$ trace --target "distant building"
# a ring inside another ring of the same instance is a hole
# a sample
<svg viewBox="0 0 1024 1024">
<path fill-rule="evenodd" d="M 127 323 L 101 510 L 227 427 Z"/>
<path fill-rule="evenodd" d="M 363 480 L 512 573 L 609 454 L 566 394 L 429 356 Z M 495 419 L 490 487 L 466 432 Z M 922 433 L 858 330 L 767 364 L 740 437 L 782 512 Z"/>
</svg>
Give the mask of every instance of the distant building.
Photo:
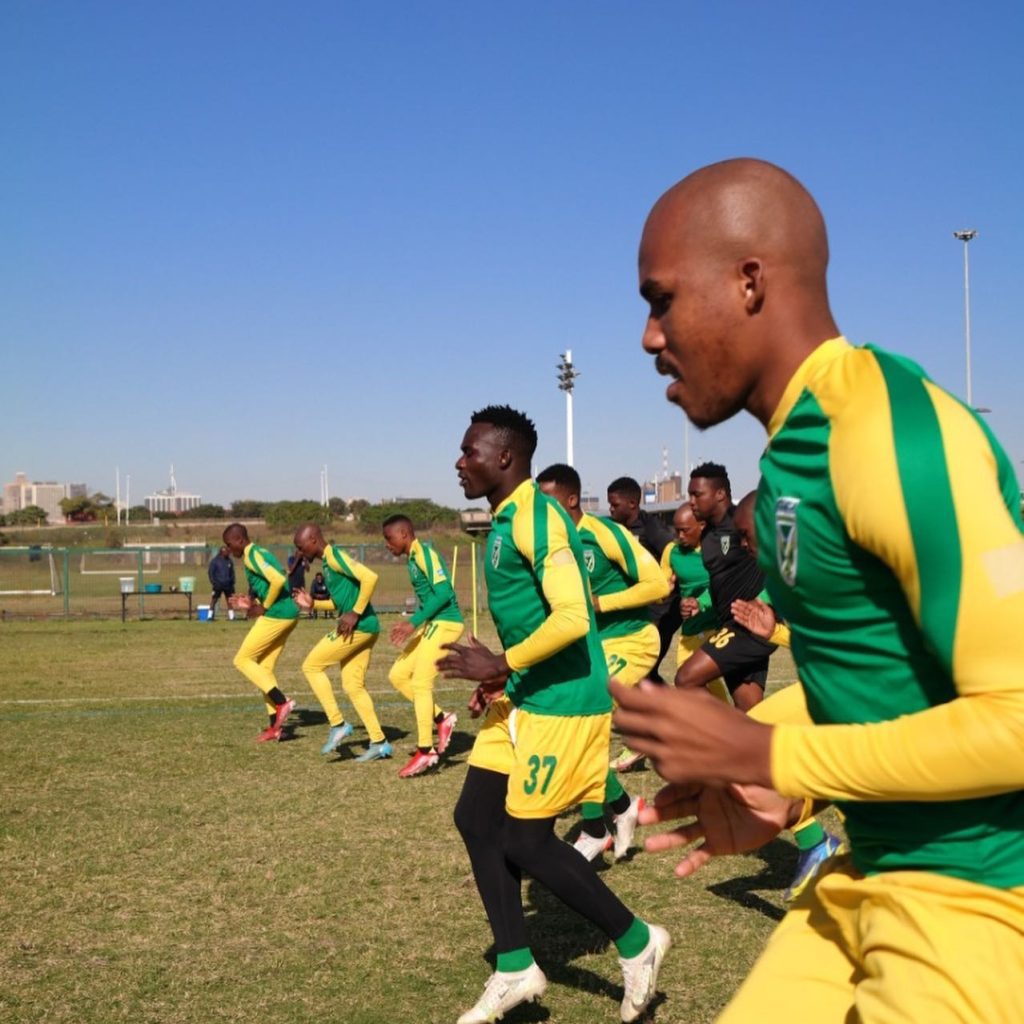
<svg viewBox="0 0 1024 1024">
<path fill-rule="evenodd" d="M 144 498 L 144 505 L 152 515 L 167 514 L 179 514 L 197 507 L 203 503 L 200 495 L 179 491 L 177 487 L 172 464 L 170 472 L 170 485 L 167 489 L 148 495 Z"/>
<path fill-rule="evenodd" d="M 86 496 L 86 484 L 65 484 L 52 481 L 30 481 L 25 473 L 17 472 L 14 481 L 3 485 L 3 513 L 8 514 L 33 505 L 45 510 L 48 523 L 62 523 L 65 517 L 59 503 L 66 497 Z"/>
<path fill-rule="evenodd" d="M 684 499 L 683 486 L 681 474 L 677 472 L 666 478 L 661 480 L 657 484 L 657 496 L 656 500 L 658 503 L 669 502 L 682 502 Z"/>
<path fill-rule="evenodd" d="M 601 500 L 598 495 L 583 494 L 580 498 L 580 508 L 582 512 L 596 515 L 600 513 L 602 507 Z"/>
</svg>

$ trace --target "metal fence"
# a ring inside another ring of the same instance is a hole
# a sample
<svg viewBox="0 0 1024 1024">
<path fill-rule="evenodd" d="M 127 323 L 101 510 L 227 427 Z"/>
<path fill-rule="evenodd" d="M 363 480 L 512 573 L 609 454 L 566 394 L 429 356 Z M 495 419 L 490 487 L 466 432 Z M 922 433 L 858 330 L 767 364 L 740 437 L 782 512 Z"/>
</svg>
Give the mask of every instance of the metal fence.
<svg viewBox="0 0 1024 1024">
<path fill-rule="evenodd" d="M 187 544 L 155 544 L 111 549 L 36 546 L 0 548 L 0 618 L 121 617 L 123 606 L 132 618 L 186 617 L 189 606 L 184 594 L 191 591 L 193 610 L 209 601 L 211 591 L 206 566 L 219 550 L 217 545 Z M 404 558 L 396 559 L 383 544 L 338 545 L 379 574 L 379 580 L 372 600 L 376 611 L 399 612 L 414 609 L 415 603 Z M 456 593 L 468 620 L 476 586 L 477 608 L 484 608 L 485 591 L 480 561 L 480 543 L 467 539 L 437 545 L 453 576 Z M 286 545 L 268 546 L 284 567 L 295 548 Z M 236 560 L 236 591 L 247 592 L 243 566 Z M 307 591 L 320 564 L 306 569 Z M 124 591 L 132 593 L 122 601 Z"/>
</svg>

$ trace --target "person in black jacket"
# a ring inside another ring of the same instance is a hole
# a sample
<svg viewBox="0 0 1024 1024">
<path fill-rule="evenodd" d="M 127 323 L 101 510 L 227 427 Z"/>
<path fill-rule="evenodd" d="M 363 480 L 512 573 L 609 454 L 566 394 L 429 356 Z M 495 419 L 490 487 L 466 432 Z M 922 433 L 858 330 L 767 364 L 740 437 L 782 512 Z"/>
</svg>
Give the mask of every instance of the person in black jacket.
<svg viewBox="0 0 1024 1024">
<path fill-rule="evenodd" d="M 222 546 L 219 551 L 210 562 L 208 568 L 208 576 L 212 589 L 212 593 L 210 605 L 210 618 L 214 618 L 218 598 L 223 595 L 227 605 L 229 600 L 235 593 L 235 572 L 234 565 L 227 548 Z M 229 608 L 228 613 L 228 619 L 234 620 L 234 611 Z"/>
</svg>

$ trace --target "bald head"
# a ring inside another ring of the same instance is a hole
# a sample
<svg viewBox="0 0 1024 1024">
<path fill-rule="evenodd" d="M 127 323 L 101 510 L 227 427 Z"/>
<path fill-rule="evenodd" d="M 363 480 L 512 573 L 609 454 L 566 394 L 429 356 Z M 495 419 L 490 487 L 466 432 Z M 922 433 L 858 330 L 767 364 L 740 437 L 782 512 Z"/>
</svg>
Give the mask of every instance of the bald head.
<svg viewBox="0 0 1024 1024">
<path fill-rule="evenodd" d="M 703 526 L 695 517 L 692 506 L 689 502 L 684 502 L 678 507 L 673 516 L 673 526 L 678 544 L 687 549 L 696 549 L 700 544 Z"/>
<path fill-rule="evenodd" d="M 758 548 L 754 518 L 757 493 L 756 490 L 748 493 L 738 502 L 734 515 L 734 524 L 741 537 L 741 543 L 753 556 L 757 558 Z"/>
<path fill-rule="evenodd" d="M 651 230 L 667 232 L 677 246 L 699 253 L 701 258 L 718 263 L 729 263 L 756 256 L 810 284 L 824 289 L 829 252 L 825 224 L 817 204 L 801 183 L 783 169 L 761 160 L 742 158 L 709 165 L 681 180 L 658 200 L 649 216 L 643 237 Z"/>
<path fill-rule="evenodd" d="M 813 198 L 793 176 L 768 162 L 737 158 L 704 167 L 675 184 L 654 204 L 644 228 L 639 255 L 641 293 L 651 306 L 643 347 L 656 356 L 659 371 L 677 379 L 667 392 L 669 399 L 681 405 L 696 425 L 704 427 L 723 421 L 745 408 L 766 421 L 791 374 L 813 348 L 838 332 L 828 307 L 826 276 L 829 252 L 824 220 Z"/>
<path fill-rule="evenodd" d="M 322 557 L 326 544 L 320 527 L 314 523 L 304 523 L 296 531 L 293 539 L 297 550 L 307 562 L 315 558 Z"/>
</svg>

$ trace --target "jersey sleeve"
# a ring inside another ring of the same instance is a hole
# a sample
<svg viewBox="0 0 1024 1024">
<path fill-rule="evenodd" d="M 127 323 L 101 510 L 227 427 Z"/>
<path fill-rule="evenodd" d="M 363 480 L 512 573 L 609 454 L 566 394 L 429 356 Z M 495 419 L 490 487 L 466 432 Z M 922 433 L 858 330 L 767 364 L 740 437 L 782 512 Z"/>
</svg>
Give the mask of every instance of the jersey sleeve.
<svg viewBox="0 0 1024 1024">
<path fill-rule="evenodd" d="M 830 452 L 833 481 L 840 512 L 853 541 L 880 559 L 896 577 L 924 640 L 952 687 L 947 700 L 894 720 L 868 724 L 776 727 L 772 742 L 772 778 L 784 795 L 857 800 L 944 800 L 988 796 L 1024 787 L 1024 544 L 1016 512 L 1006 506 L 1004 456 L 967 408 L 926 380 L 916 380 L 917 386 L 885 375 L 892 409 L 834 424 Z M 863 473 L 863 451 L 875 452 L 868 478 Z M 936 678 L 933 692 L 940 691 L 944 681 Z"/>
<path fill-rule="evenodd" d="M 416 562 L 430 589 L 430 594 L 427 600 L 423 601 L 421 606 L 410 618 L 410 622 L 415 628 L 432 619 L 450 603 L 455 595 L 440 557 L 427 544 L 420 544 L 415 553 Z"/>
<path fill-rule="evenodd" d="M 649 552 L 627 531 L 609 527 L 597 520 L 592 527 L 594 535 L 604 555 L 632 581 L 632 585 L 621 591 L 600 596 L 600 609 L 602 613 L 625 609 L 640 608 L 662 600 L 670 593 L 669 584 L 659 564 Z"/>
<path fill-rule="evenodd" d="M 257 572 L 268 581 L 268 590 L 263 602 L 263 608 L 270 608 L 278 599 L 285 590 L 287 582 L 287 577 L 272 566 L 262 555 L 259 550 L 253 549 L 251 557 L 253 565 Z"/>
<path fill-rule="evenodd" d="M 547 659 L 586 634 L 590 628 L 590 613 L 584 580 L 571 548 L 565 523 L 552 506 L 546 507 L 547 549 L 537 552 L 532 528 L 532 516 L 528 514 L 517 515 L 513 523 L 513 540 L 518 550 L 533 566 L 534 573 L 539 577 L 544 597 L 550 609 L 548 616 L 534 632 L 504 652 L 510 669 L 518 672 Z"/>
</svg>

